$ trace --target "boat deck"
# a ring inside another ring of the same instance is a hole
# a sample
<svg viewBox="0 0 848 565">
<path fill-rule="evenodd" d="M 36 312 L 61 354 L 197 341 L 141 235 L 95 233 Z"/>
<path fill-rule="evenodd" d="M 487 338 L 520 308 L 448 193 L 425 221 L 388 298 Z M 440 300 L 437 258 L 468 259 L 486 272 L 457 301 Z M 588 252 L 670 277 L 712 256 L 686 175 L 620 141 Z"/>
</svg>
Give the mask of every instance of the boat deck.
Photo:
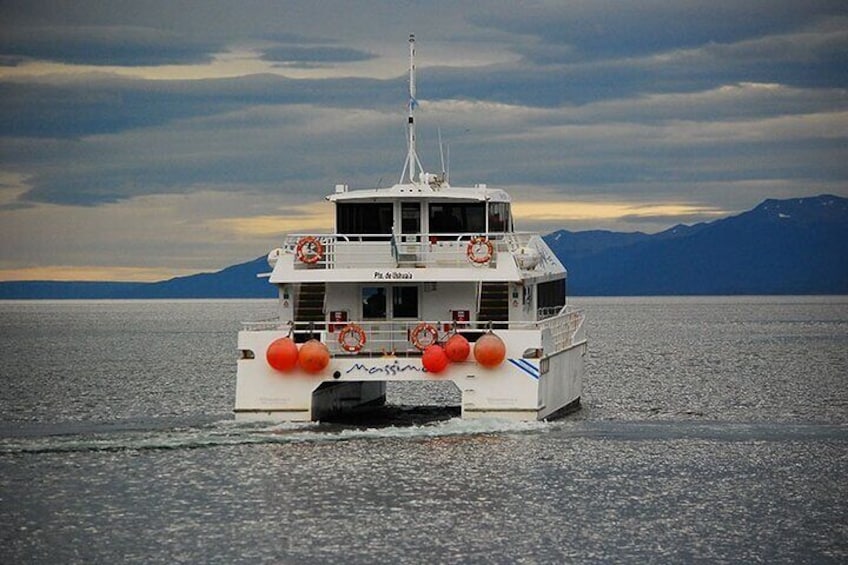
<svg viewBox="0 0 848 565">
<path fill-rule="evenodd" d="M 411 334 L 419 325 L 428 324 L 438 331 L 438 341 L 443 342 L 454 331 L 463 334 L 471 343 L 492 327 L 507 339 L 511 333 L 544 331 L 550 333 L 550 347 L 552 351 L 559 351 L 571 346 L 575 335 L 585 317 L 581 310 L 568 307 L 560 313 L 548 316 L 536 322 L 465 322 L 455 325 L 450 321 L 389 320 L 358 320 L 332 323 L 299 321 L 292 323 L 275 320 L 243 323 L 243 331 L 254 332 L 260 331 L 291 332 L 296 342 L 304 342 L 313 337 L 318 338 L 325 343 L 333 357 L 380 357 L 385 356 L 420 357 L 423 352 L 412 343 Z M 341 332 L 347 325 L 354 325 L 364 330 L 367 340 L 358 352 L 345 351 L 339 338 Z"/>
</svg>

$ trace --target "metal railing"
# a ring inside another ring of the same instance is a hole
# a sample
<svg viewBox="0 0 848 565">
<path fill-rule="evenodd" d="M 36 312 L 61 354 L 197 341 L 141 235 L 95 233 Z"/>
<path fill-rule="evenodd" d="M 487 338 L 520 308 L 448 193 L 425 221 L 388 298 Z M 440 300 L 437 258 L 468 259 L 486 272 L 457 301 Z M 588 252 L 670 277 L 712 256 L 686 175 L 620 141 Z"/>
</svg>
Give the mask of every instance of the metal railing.
<svg viewBox="0 0 848 565">
<path fill-rule="evenodd" d="M 377 356 L 394 355 L 403 357 L 420 355 L 422 351 L 413 344 L 413 334 L 419 325 L 427 324 L 437 330 L 437 340 L 443 342 L 455 331 L 467 335 L 472 342 L 489 329 L 493 322 L 486 321 L 454 323 L 442 321 L 394 320 L 370 320 L 343 322 L 291 322 L 275 320 L 243 323 L 244 331 L 289 331 L 299 342 L 314 337 L 326 343 L 333 356 Z M 558 315 L 536 322 L 497 322 L 496 333 L 512 330 L 550 330 L 552 338 L 554 350 L 559 351 L 571 345 L 575 334 L 582 324 L 584 317 L 582 311 L 565 308 Z M 346 351 L 338 339 L 343 329 L 350 325 L 358 326 L 364 332 L 365 341 L 357 352 Z"/>
<path fill-rule="evenodd" d="M 513 253 L 523 246 L 527 246 L 537 234 L 520 232 L 516 233 L 497 233 L 396 234 L 289 234 L 282 245 L 284 253 L 297 256 L 299 245 L 303 254 L 304 248 L 303 242 L 308 238 L 313 238 L 320 243 L 320 252 L 309 256 L 310 261 L 294 260 L 295 269 L 379 268 L 404 268 L 437 267 L 462 268 L 470 267 L 485 268 L 496 268 L 500 253 Z M 476 262 L 469 257 L 469 245 L 474 237 L 484 237 L 492 246 L 491 256 L 488 260 Z"/>
<path fill-rule="evenodd" d="M 577 309 L 572 309 L 567 306 L 562 309 L 558 315 L 535 322 L 536 327 L 542 330 L 550 330 L 553 343 L 553 348 L 556 352 L 573 345 L 575 336 L 585 320 L 585 316 L 581 310 Z"/>
</svg>

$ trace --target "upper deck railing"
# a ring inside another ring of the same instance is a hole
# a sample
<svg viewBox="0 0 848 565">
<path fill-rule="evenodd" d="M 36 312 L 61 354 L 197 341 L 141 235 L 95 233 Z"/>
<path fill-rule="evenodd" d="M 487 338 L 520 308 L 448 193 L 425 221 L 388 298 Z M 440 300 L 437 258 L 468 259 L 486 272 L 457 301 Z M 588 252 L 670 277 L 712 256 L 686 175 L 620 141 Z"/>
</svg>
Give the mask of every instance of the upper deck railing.
<svg viewBox="0 0 848 565">
<path fill-rule="evenodd" d="M 296 269 L 392 268 L 410 268 L 433 267 L 462 268 L 470 267 L 485 268 L 496 268 L 500 257 L 506 253 L 514 253 L 531 245 L 533 239 L 540 239 L 538 234 L 527 232 L 491 233 L 383 234 L 290 234 L 284 241 L 283 252 L 295 256 L 294 265 Z"/>
</svg>

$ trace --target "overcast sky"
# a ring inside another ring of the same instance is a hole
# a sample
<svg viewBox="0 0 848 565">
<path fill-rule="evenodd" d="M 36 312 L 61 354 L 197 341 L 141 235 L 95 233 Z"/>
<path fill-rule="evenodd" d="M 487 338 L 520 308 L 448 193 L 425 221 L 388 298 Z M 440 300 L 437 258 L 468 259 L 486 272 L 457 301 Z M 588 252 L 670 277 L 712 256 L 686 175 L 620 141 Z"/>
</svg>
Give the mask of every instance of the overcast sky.
<svg viewBox="0 0 848 565">
<path fill-rule="evenodd" d="M 484 183 L 508 189 L 514 198 L 517 228 L 547 232 L 560 228 L 655 232 L 679 223 L 707 221 L 753 207 L 763 200 L 830 193 L 848 197 L 848 2 L 816 0 L 475 1 L 391 1 L 53 0 L 0 1 L 0 279 L 154 280 L 223 267 L 256 257 L 279 245 L 282 233 L 330 230 L 332 206 L 322 200 L 337 182 L 357 187 L 389 186 L 399 179 L 406 154 L 405 140 L 408 34 L 417 34 L 419 152 L 426 170 L 439 171 L 438 130 L 449 147 L 452 184 Z"/>
</svg>

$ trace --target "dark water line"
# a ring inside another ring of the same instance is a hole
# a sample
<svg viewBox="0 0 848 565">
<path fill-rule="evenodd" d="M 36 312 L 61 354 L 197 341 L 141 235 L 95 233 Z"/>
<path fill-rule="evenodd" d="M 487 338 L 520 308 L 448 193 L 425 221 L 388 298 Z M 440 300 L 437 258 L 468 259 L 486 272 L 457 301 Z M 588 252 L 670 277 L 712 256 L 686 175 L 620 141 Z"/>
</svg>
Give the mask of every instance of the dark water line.
<svg viewBox="0 0 848 565">
<path fill-rule="evenodd" d="M 178 426 L 168 426 L 166 421 L 154 420 L 149 422 L 135 421 L 130 423 L 88 424 L 78 423 L 74 431 L 68 430 L 60 434 L 33 435 L 30 429 L 26 435 L 0 438 L 0 455 L 8 455 L 100 452 L 189 450 L 233 446 L 305 443 L 319 444 L 350 441 L 377 441 L 402 438 L 411 441 L 436 437 L 511 434 L 545 434 L 551 439 L 639 442 L 645 443 L 696 440 L 719 442 L 848 442 L 848 426 L 828 424 L 707 422 L 675 420 L 658 421 L 570 421 L 529 423 L 492 420 L 464 421 L 457 419 L 412 423 L 406 420 L 386 420 L 378 426 L 307 423 L 277 425 L 236 423 L 229 420 L 215 420 L 210 417 L 197 420 L 192 424 L 184 421 Z"/>
</svg>

